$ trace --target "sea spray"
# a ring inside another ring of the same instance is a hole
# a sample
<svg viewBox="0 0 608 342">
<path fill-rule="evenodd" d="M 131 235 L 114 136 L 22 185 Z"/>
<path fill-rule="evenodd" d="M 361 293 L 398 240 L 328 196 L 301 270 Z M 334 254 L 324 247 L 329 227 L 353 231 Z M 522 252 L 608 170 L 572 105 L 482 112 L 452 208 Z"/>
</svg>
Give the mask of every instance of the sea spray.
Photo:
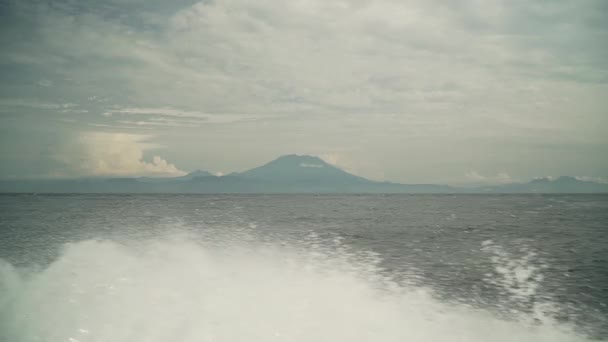
<svg viewBox="0 0 608 342">
<path fill-rule="evenodd" d="M 3 263 L 0 302 L 0 340 L 15 342 L 41 341 L 45 342 L 208 341 L 414 341 L 585 341 L 566 326 L 561 326 L 550 320 L 532 323 L 525 319 L 513 320 L 501 318 L 491 312 L 469 306 L 445 303 L 437 299 L 429 288 L 399 284 L 379 268 L 379 256 L 372 253 L 355 252 L 338 239 L 327 243 L 314 234 L 297 245 L 293 242 L 277 244 L 238 241 L 232 244 L 200 241 L 180 237 L 156 239 L 131 244 L 100 240 L 88 240 L 66 245 L 60 257 L 42 270 L 27 273 Z"/>
</svg>

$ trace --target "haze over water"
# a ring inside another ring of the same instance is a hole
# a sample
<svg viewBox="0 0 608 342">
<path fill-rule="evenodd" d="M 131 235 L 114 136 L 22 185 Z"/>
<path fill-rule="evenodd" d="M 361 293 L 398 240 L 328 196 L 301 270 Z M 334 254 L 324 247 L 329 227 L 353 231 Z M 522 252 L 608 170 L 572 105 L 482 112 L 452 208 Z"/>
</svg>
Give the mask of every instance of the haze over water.
<svg viewBox="0 0 608 342">
<path fill-rule="evenodd" d="M 576 341 L 607 340 L 608 197 L 604 195 L 272 195 L 42 195 L 1 195 L 0 206 L 0 341 L 35 341 L 415 341 Z"/>
</svg>

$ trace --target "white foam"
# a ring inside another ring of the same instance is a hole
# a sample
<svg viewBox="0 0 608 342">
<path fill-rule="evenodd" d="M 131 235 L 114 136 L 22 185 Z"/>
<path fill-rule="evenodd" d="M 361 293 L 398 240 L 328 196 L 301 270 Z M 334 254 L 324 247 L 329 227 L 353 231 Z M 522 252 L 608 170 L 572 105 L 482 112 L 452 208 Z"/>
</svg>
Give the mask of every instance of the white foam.
<svg viewBox="0 0 608 342">
<path fill-rule="evenodd" d="M 0 265 L 0 340 L 15 342 L 36 341 L 107 342 L 224 341 L 304 341 L 308 342 L 407 341 L 417 342 L 426 341 L 535 341 L 581 341 L 586 340 L 565 327 L 547 320 L 539 324 L 527 324 L 528 320 L 510 321 L 500 319 L 485 310 L 440 302 L 425 288 L 400 285 L 381 275 L 376 267 L 378 260 L 376 255 L 351 253 L 346 247 L 327 251 L 314 243 L 305 247 L 237 244 L 230 246 L 214 247 L 184 239 L 164 239 L 136 245 L 124 245 L 109 241 L 85 241 L 68 245 L 60 258 L 42 270 L 25 275 L 6 263 Z"/>
</svg>

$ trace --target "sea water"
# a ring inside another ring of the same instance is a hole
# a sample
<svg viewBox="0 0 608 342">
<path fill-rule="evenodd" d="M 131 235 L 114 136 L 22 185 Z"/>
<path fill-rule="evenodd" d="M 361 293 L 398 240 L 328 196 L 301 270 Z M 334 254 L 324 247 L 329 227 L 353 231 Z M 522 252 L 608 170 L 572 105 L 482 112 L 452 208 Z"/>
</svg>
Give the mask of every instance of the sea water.
<svg viewBox="0 0 608 342">
<path fill-rule="evenodd" d="M 230 195 L 67 195 L 61 196 L 1 195 L 0 206 L 0 341 L 395 341 L 578 341 L 607 340 L 608 196 L 530 196 L 402 195 L 398 196 Z"/>
</svg>

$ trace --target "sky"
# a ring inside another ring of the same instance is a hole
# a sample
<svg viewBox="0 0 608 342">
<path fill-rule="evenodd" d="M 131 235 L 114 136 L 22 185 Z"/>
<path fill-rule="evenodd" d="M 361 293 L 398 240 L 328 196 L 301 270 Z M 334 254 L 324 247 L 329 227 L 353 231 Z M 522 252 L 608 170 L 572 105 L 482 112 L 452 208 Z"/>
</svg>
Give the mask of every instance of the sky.
<svg viewBox="0 0 608 342">
<path fill-rule="evenodd" d="M 608 0 L 329 0 L 56 0 L 0 0 L 0 179 L 85 177 L 94 176 L 177 176 L 199 168 L 221 174 L 253 168 L 284 154 L 310 154 L 363 177 L 409 183 L 445 183 L 449 184 L 508 183 L 544 176 L 567 175 L 608 180 Z"/>
</svg>

